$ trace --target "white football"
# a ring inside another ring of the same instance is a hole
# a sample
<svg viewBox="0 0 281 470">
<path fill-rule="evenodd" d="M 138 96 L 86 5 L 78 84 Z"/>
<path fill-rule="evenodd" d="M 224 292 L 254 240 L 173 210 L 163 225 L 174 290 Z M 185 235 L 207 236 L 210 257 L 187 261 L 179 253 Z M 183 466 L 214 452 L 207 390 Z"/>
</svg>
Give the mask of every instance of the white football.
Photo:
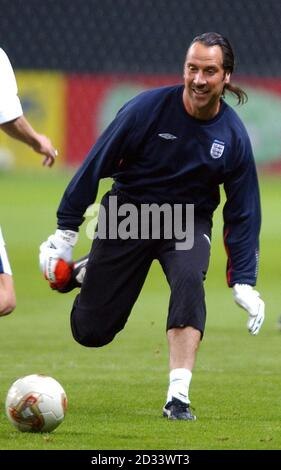
<svg viewBox="0 0 281 470">
<path fill-rule="evenodd" d="M 7 393 L 6 402 L 6 413 L 9 420 L 18 430 L 25 432 L 52 432 L 64 419 L 67 406 L 67 396 L 62 386 L 53 378 L 48 376 L 36 374 L 32 374 L 18 379 L 12 385 Z"/>
</svg>

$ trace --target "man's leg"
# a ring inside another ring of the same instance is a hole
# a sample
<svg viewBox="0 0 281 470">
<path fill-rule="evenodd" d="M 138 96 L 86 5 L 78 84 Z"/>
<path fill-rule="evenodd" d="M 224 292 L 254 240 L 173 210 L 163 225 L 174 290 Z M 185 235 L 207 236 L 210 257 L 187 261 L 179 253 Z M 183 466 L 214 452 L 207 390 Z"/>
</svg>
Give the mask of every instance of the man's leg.
<svg viewBox="0 0 281 470">
<path fill-rule="evenodd" d="M 177 250 L 173 241 L 164 241 L 158 257 L 165 273 L 171 289 L 171 293 L 167 326 L 167 335 L 170 353 L 170 380 L 166 404 L 162 413 L 169 418 L 191 420 L 196 419 L 190 412 L 189 386 L 191 381 L 193 368 L 195 363 L 196 355 L 204 330 L 206 313 L 204 288 L 203 284 L 208 267 L 210 251 L 210 229 L 207 224 L 197 223 L 194 228 L 194 246 L 189 250 Z"/>
<path fill-rule="evenodd" d="M 190 402 L 189 397 L 189 388 L 192 376 L 192 371 L 195 364 L 197 350 L 198 350 L 201 338 L 201 332 L 193 327 L 184 327 L 182 328 L 173 328 L 167 331 L 167 335 L 169 347 L 170 379 L 166 402 L 166 405 L 163 410 L 163 414 L 169 418 L 176 419 L 193 420 L 197 418 L 191 414 L 189 407 Z"/>
<path fill-rule="evenodd" d="M 10 313 L 15 309 L 16 305 L 16 299 L 13 281 L 13 279 L 11 275 L 3 273 L 1 273 L 0 276 L 0 316 L 2 316 L 6 315 Z"/>
<path fill-rule="evenodd" d="M 104 240 L 96 239 L 93 243 L 88 262 L 85 276 L 80 293 L 75 300 L 71 314 L 71 325 L 73 335 L 76 341 L 85 346 L 92 347 L 99 347 L 111 342 L 116 334 L 123 329 L 142 287 L 153 259 L 152 251 L 148 240 Z"/>
<path fill-rule="evenodd" d="M 13 281 L 11 269 L 8 258 L 2 233 L 0 228 L 0 316 L 6 315 L 12 312 L 16 305 L 16 299 Z"/>
<path fill-rule="evenodd" d="M 169 360 L 170 370 L 181 368 L 184 368 L 192 371 L 195 363 L 196 355 L 200 342 L 201 338 L 201 332 L 193 327 L 185 327 L 183 328 L 173 328 L 167 331 L 167 336 L 168 340 L 170 357 Z"/>
</svg>

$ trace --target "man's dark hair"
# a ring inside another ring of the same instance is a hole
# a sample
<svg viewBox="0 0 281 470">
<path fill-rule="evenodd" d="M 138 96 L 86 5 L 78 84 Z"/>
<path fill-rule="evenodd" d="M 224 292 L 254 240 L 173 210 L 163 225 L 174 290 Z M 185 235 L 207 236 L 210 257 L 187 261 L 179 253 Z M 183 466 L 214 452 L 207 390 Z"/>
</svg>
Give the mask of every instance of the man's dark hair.
<svg viewBox="0 0 281 470">
<path fill-rule="evenodd" d="M 221 48 L 223 56 L 223 68 L 226 73 L 232 74 L 234 70 L 235 63 L 234 54 L 233 50 L 227 38 L 218 33 L 214 32 L 207 32 L 195 37 L 191 43 L 190 46 L 197 42 L 201 43 L 208 47 L 215 46 L 217 45 Z M 238 100 L 238 104 L 244 104 L 248 98 L 246 92 L 239 87 L 229 83 L 224 86 L 223 93 L 223 97 L 226 89 L 227 90 L 236 96 Z"/>
</svg>

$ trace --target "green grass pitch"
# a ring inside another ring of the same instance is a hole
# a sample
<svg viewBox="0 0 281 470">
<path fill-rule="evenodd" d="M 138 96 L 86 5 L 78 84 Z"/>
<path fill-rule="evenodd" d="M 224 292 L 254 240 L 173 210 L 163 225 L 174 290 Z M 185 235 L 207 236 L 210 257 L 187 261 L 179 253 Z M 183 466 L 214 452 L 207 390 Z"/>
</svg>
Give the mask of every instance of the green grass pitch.
<svg viewBox="0 0 281 470">
<path fill-rule="evenodd" d="M 51 291 L 38 270 L 38 247 L 55 229 L 55 211 L 65 186 L 71 175 L 53 170 L 33 174 L 5 173 L 0 175 L 1 201 L 1 222 L 14 272 L 17 295 L 17 309 L 12 315 L 1 318 L 0 338 L 1 350 L 0 383 L 0 449 L 128 449 L 132 450 L 167 449 L 281 449 L 281 334 L 277 328 L 277 319 L 281 313 L 281 255 L 281 220 L 280 215 L 281 181 L 278 177 L 260 176 L 263 211 L 260 270 L 258 286 L 266 303 L 266 321 L 259 335 L 251 338 L 246 329 L 247 314 L 233 303 L 231 291 L 225 283 L 225 255 L 222 242 L 221 209 L 218 209 L 214 224 L 211 261 L 206 287 L 208 317 L 205 337 L 199 352 L 190 392 L 193 407 L 198 418 L 196 422 L 167 422 L 160 414 L 165 400 L 168 380 L 168 358 L 165 329 L 169 291 L 160 267 L 155 263 L 126 327 L 109 346 L 98 349 L 87 349 L 75 343 L 70 333 L 69 314 L 75 294 L 61 295 Z M 4 408 L 5 397 L 10 384 L 19 377 L 33 373 L 44 373 L 57 379 L 67 391 L 69 406 L 65 420 L 51 435 L 22 433 L 13 428 L 6 418 Z M 76 257 L 84 254 L 90 246 L 83 225 Z M 100 196 L 106 187 L 105 182 L 100 189 Z"/>
</svg>

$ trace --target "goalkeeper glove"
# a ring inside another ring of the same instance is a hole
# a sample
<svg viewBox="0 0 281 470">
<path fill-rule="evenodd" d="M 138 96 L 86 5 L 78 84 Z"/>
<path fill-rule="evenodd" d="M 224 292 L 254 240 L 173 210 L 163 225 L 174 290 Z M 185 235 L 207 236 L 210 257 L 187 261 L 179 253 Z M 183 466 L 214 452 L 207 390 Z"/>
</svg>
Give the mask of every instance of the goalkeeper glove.
<svg viewBox="0 0 281 470">
<path fill-rule="evenodd" d="M 264 313 L 265 305 L 258 291 L 254 290 L 252 286 L 245 284 L 235 284 L 233 287 L 233 291 L 234 299 L 237 304 L 248 312 L 249 318 L 248 316 L 247 327 L 249 332 L 253 335 L 257 335 L 263 323 L 265 315 Z"/>
<path fill-rule="evenodd" d="M 72 265 L 72 250 L 78 239 L 78 233 L 71 230 L 63 230 L 57 229 L 55 233 L 48 237 L 47 241 L 40 245 L 40 249 L 39 260 L 40 268 L 47 280 L 51 283 L 57 283 L 61 286 L 68 281 L 71 275 Z"/>
</svg>

